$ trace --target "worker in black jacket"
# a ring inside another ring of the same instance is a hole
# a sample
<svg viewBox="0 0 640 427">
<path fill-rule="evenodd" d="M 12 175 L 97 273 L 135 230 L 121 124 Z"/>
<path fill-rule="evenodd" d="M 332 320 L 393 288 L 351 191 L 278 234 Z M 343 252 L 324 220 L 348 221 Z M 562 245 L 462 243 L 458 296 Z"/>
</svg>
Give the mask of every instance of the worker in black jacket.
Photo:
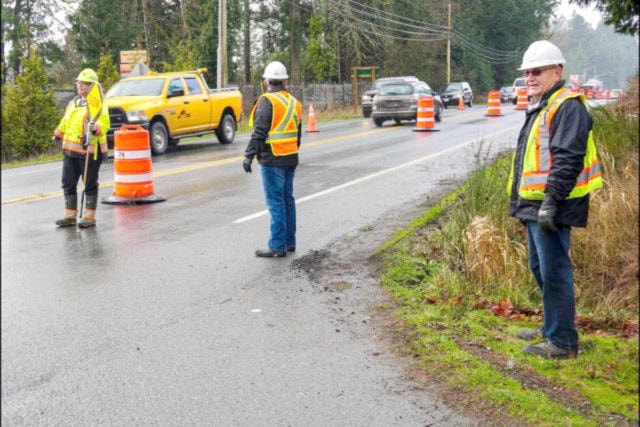
<svg viewBox="0 0 640 427">
<path fill-rule="evenodd" d="M 573 267 L 569 255 L 571 227 L 586 227 L 588 217 L 589 193 L 603 185 L 592 132 L 592 120 L 587 110 L 585 97 L 565 88 L 561 77 L 565 60 L 560 50 L 550 42 L 542 40 L 533 43 L 525 53 L 520 69 L 524 75 L 528 93 L 531 98 L 524 125 L 520 131 L 508 188 L 511 197 L 509 214 L 523 222 L 527 230 L 530 268 L 542 294 L 543 312 L 543 324 L 540 330 L 523 329 L 519 332 L 518 337 L 528 340 L 544 338 L 542 343 L 525 345 L 523 351 L 530 354 L 561 358 L 578 356 L 578 334 L 575 324 L 575 301 Z"/>
<path fill-rule="evenodd" d="M 285 257 L 287 253 L 295 251 L 296 245 L 296 208 L 293 193 L 293 182 L 296 168 L 299 162 L 298 155 L 301 138 L 301 128 L 302 108 L 300 102 L 289 93 L 285 87 L 288 80 L 288 75 L 285 67 L 282 63 L 275 61 L 267 65 L 263 76 L 267 92 L 261 95 L 257 101 L 249 118 L 249 126 L 253 126 L 253 133 L 246 149 L 243 164 L 244 172 L 251 173 L 252 160 L 256 157 L 261 167 L 261 174 L 267 207 L 271 217 L 270 228 L 270 236 L 267 249 L 256 249 L 255 255 L 261 257 Z"/>
</svg>

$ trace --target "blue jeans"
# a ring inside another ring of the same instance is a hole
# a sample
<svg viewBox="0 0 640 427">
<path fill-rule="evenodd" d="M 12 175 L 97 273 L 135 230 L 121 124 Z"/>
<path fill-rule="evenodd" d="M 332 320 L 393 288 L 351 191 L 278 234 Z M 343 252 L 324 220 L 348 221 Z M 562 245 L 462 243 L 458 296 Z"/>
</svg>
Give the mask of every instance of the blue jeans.
<svg viewBox="0 0 640 427">
<path fill-rule="evenodd" d="M 296 244 L 296 211 L 295 200 L 293 196 L 293 183 L 296 165 L 291 166 L 277 167 L 261 166 L 261 172 L 264 191 L 266 200 L 266 204 L 271 217 L 270 228 L 270 236 L 268 244 L 270 250 L 275 251 L 284 252 L 289 248 L 295 248 Z"/>
<path fill-rule="evenodd" d="M 526 226 L 528 237 L 529 263 L 542 295 L 544 321 L 542 331 L 545 337 L 551 341 L 556 346 L 573 351 L 578 351 L 578 334 L 575 324 L 575 302 L 573 268 L 569 255 L 570 241 L 570 228 L 561 228 L 556 232 L 543 232 L 536 221 L 526 221 Z"/>
</svg>

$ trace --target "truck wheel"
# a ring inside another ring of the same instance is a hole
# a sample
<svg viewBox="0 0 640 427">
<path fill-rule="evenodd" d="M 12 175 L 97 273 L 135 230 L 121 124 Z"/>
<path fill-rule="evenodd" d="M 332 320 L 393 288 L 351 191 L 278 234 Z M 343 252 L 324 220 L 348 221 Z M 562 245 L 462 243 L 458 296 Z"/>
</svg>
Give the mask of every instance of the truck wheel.
<svg viewBox="0 0 640 427">
<path fill-rule="evenodd" d="M 364 119 L 365 118 L 367 118 L 371 117 L 372 112 L 371 109 L 365 109 L 363 108 L 362 110 Z"/>
<path fill-rule="evenodd" d="M 226 113 L 223 116 L 218 128 L 215 132 L 218 140 L 220 144 L 229 144 L 233 142 L 235 135 L 237 127 L 235 119 L 232 114 Z"/>
<path fill-rule="evenodd" d="M 166 127 L 161 121 L 156 121 L 151 124 L 150 129 L 150 143 L 152 152 L 157 155 L 164 154 L 169 144 L 168 132 Z"/>
</svg>

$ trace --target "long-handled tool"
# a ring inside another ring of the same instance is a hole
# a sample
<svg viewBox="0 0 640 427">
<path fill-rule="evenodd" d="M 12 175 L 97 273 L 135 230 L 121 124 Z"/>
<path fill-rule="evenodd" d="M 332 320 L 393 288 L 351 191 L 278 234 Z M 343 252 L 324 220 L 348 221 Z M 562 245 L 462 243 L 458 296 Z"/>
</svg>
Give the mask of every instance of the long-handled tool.
<svg viewBox="0 0 640 427">
<path fill-rule="evenodd" d="M 88 90 L 86 99 L 87 113 L 87 122 L 85 126 L 85 140 L 86 148 L 85 161 L 83 173 L 83 189 L 81 197 L 79 219 L 81 219 L 83 215 L 83 211 L 85 192 L 87 181 L 87 173 L 89 161 L 89 146 L 91 142 L 92 133 L 90 129 L 90 124 L 96 122 L 102 112 L 103 104 L 103 94 L 101 86 L 99 83 L 93 83 Z M 94 149 L 94 159 L 97 159 L 98 151 L 100 148 L 96 146 Z M 80 221 L 78 221 L 79 226 Z"/>
</svg>

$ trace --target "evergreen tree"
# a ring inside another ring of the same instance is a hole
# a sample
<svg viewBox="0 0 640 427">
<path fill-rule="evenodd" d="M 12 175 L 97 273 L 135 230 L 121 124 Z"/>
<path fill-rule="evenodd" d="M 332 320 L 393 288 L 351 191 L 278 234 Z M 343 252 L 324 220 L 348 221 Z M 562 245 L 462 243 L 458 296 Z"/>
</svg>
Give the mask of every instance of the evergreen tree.
<svg viewBox="0 0 640 427">
<path fill-rule="evenodd" d="M 96 71 L 98 75 L 103 91 L 106 93 L 113 84 L 120 80 L 120 74 L 117 66 L 114 64 L 112 56 L 109 50 L 104 49 L 100 56 L 98 69 Z"/>
<path fill-rule="evenodd" d="M 309 24 L 309 38 L 306 45 L 304 57 L 305 67 L 304 77 L 306 77 L 306 81 L 312 81 L 320 83 L 329 81 L 332 78 L 337 76 L 336 60 L 337 58 L 334 47 L 330 45 L 325 33 L 322 18 L 314 15 L 310 17 Z"/>
<path fill-rule="evenodd" d="M 16 80 L 16 84 L 10 84 L 3 88 L 2 123 L 2 156 L 4 161 L 19 160 L 45 153 L 54 148 L 51 138 L 54 130 L 61 117 L 56 108 L 56 104 L 52 89 L 47 86 L 48 76 L 43 72 L 43 60 L 34 50 L 29 57 L 20 59 L 25 71 Z"/>
</svg>

